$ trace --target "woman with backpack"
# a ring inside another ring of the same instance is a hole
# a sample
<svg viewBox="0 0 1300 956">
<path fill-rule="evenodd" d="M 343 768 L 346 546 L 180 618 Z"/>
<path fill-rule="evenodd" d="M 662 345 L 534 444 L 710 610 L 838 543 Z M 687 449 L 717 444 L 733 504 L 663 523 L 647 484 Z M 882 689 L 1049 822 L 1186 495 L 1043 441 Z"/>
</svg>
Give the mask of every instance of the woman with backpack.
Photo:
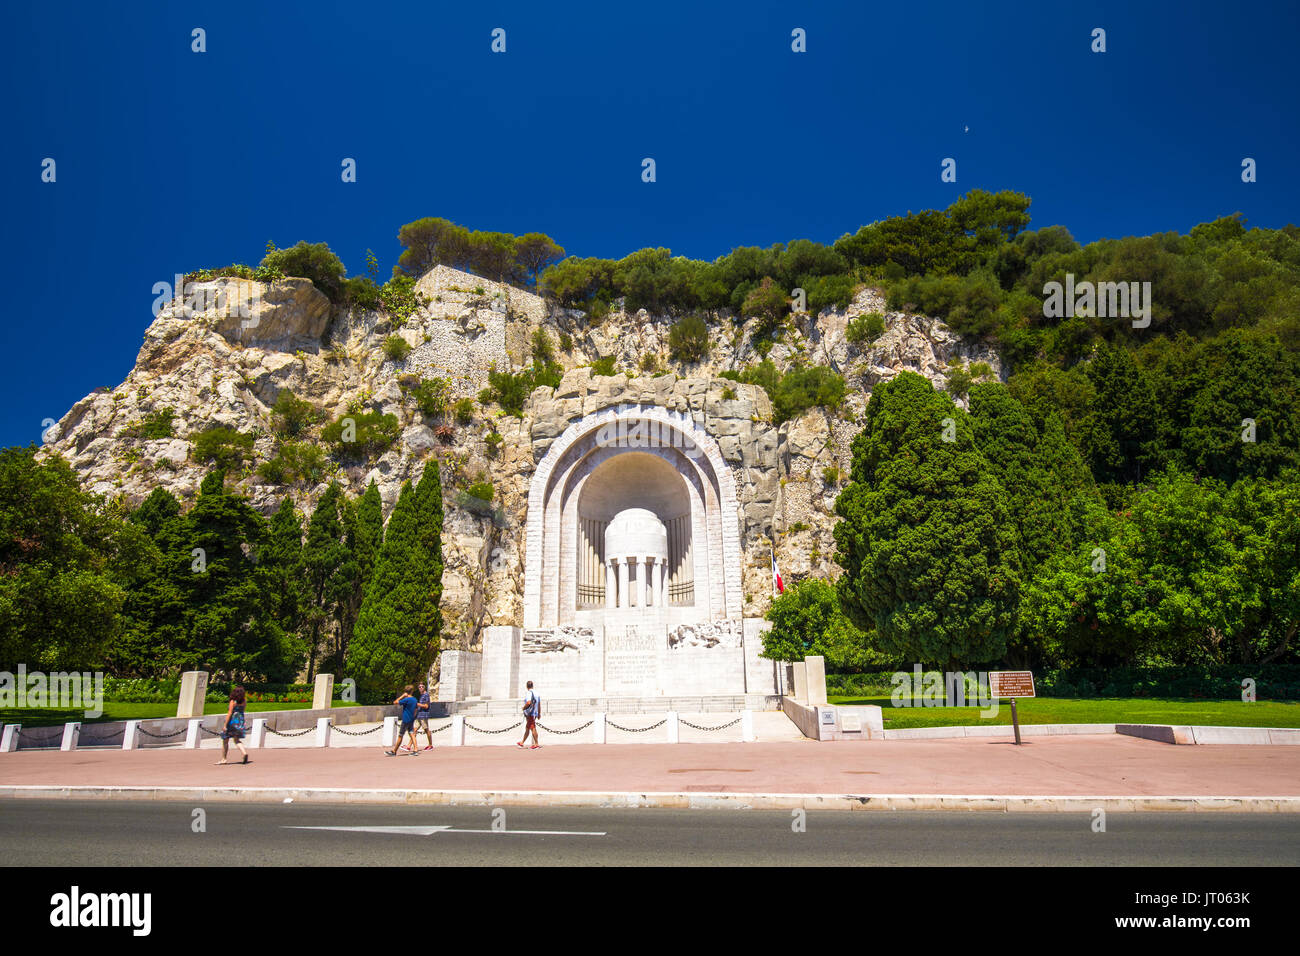
<svg viewBox="0 0 1300 956">
<path fill-rule="evenodd" d="M 232 738 L 243 756 L 242 764 L 250 763 L 243 741 L 246 727 L 245 716 L 246 693 L 244 686 L 236 686 L 231 690 L 224 729 L 221 734 L 222 742 L 222 758 L 216 765 L 228 764 L 228 747 Z"/>
</svg>

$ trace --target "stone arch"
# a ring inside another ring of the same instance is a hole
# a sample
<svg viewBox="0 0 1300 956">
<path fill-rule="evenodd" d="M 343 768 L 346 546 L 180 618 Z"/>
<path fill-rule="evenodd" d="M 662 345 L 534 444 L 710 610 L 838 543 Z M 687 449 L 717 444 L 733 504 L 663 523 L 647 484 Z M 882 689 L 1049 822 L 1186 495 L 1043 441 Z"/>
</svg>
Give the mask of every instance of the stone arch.
<svg viewBox="0 0 1300 956">
<path fill-rule="evenodd" d="M 712 571 L 709 581 L 709 618 L 740 619 L 743 601 L 741 589 L 739 522 L 734 478 L 715 440 L 696 424 L 689 414 L 673 412 L 659 406 L 626 403 L 594 412 L 569 425 L 550 447 L 531 478 L 525 531 L 524 628 L 552 627 L 566 621 L 567 611 L 558 594 L 566 557 L 564 543 L 564 496 L 575 492 L 574 479 L 584 480 L 599 463 L 625 451 L 649 451 L 675 463 L 700 500 Z"/>
</svg>

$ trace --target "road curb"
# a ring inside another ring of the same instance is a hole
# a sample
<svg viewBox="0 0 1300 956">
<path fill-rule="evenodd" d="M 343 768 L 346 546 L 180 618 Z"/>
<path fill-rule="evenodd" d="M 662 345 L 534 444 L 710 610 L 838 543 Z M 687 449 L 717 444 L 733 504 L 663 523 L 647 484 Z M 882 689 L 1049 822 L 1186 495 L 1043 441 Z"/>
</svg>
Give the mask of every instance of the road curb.
<svg viewBox="0 0 1300 956">
<path fill-rule="evenodd" d="M 896 811 L 1089 812 L 1097 809 L 1134 812 L 1251 812 L 1300 813 L 1300 796 L 1047 795 L 882 794 L 793 794 L 718 792 L 495 791 L 253 787 L 137 787 L 13 785 L 0 787 L 0 799 L 162 800 L 204 802 L 296 802 L 320 804 L 356 804 L 621 808 Z"/>
</svg>

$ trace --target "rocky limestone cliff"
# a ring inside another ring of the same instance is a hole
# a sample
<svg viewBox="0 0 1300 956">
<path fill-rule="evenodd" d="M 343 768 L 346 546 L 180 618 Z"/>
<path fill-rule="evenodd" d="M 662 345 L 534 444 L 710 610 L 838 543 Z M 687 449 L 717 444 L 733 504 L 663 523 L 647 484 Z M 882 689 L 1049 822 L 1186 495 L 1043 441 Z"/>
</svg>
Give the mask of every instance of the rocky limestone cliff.
<svg viewBox="0 0 1300 956">
<path fill-rule="evenodd" d="M 482 625 L 522 623 L 522 574 L 524 522 L 530 476 L 552 441 L 573 421 L 607 406 L 636 402 L 687 412 L 715 438 L 736 479 L 744 554 L 745 615 L 762 615 L 770 598 L 768 539 L 772 535 L 786 580 L 810 575 L 834 576 L 833 501 L 850 465 L 851 446 L 873 386 L 905 370 L 917 371 L 942 388 L 949 361 L 984 361 L 1001 376 L 1000 358 L 984 345 L 964 340 L 935 319 L 887 311 L 879 291 L 862 290 L 847 309 L 793 317 L 769 356 L 782 371 L 797 363 L 826 365 L 845 377 L 849 390 L 843 407 L 833 413 L 819 408 L 776 427 L 765 391 L 718 377 L 761 360 L 750 336 L 758 320 L 741 321 L 724 312 L 713 317 L 709 357 L 688 367 L 671 361 L 667 342 L 672 317 L 616 311 L 594 325 L 584 313 L 555 307 L 536 295 L 440 266 L 421 278 L 416 288 L 428 301 L 399 329 L 385 312 L 337 309 L 306 279 L 287 279 L 268 285 L 236 278 L 197 284 L 197 296 L 164 307 L 147 330 L 134 369 L 116 390 L 98 390 L 77 403 L 48 433 L 45 448 L 66 457 L 88 489 L 136 504 L 158 485 L 191 499 L 210 466 L 193 460 L 192 436 L 215 424 L 254 434 L 255 461 L 231 482 L 264 513 L 272 513 L 287 492 L 307 516 L 328 484 L 284 486 L 262 484 L 253 465 L 274 455 L 271 407 L 286 387 L 335 419 L 351 411 L 374 409 L 397 415 L 403 429 L 400 445 L 363 464 L 332 463 L 333 478 L 355 497 L 376 480 L 388 515 L 405 480 L 417 478 L 430 455 L 440 460 L 445 496 L 444 647 L 476 648 Z M 491 369 L 517 368 L 528 361 L 533 331 L 546 327 L 565 375 L 558 388 L 537 388 L 518 419 L 476 399 Z M 474 398 L 476 418 L 441 437 L 399 387 L 399 375 L 442 376 L 452 381 L 453 398 Z M 871 344 L 853 345 L 845 336 L 850 319 L 868 311 L 885 315 L 886 331 Z M 149 440 L 131 436 L 131 426 L 165 407 L 174 410 L 173 437 Z M 467 498 L 460 491 L 482 474 L 496 486 L 491 509 Z M 385 359 L 382 342 L 396 333 L 413 348 L 401 363 Z M 583 365 L 613 355 L 624 374 L 597 377 Z M 485 440 L 494 430 L 504 438 L 496 451 Z M 638 371 L 650 355 L 659 374 Z"/>
</svg>

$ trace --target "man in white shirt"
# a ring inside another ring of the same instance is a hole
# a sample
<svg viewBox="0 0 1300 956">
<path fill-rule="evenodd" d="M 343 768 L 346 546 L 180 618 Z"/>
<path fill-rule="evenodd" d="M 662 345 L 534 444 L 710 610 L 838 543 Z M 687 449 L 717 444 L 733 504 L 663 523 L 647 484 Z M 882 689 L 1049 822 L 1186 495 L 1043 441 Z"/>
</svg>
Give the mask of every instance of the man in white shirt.
<svg viewBox="0 0 1300 956">
<path fill-rule="evenodd" d="M 534 691 L 532 681 L 527 681 L 527 692 L 524 699 L 523 713 L 525 722 L 525 729 L 523 737 L 516 745 L 522 749 L 531 731 L 533 742 L 529 749 L 539 749 L 536 721 L 540 716 L 540 698 Z"/>
</svg>

